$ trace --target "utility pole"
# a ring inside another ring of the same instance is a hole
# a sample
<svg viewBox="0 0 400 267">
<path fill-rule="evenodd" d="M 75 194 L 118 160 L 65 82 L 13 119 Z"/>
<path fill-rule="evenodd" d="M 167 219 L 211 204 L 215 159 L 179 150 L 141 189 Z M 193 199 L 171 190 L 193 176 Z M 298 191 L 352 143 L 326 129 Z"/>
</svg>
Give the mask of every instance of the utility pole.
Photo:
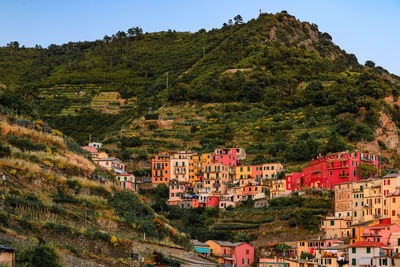
<svg viewBox="0 0 400 267">
<path fill-rule="evenodd" d="M 86 231 L 86 221 L 87 211 L 85 208 L 84 215 L 84 228 Z"/>
<path fill-rule="evenodd" d="M 91 143 L 91 134 L 89 134 L 89 143 Z"/>
<path fill-rule="evenodd" d="M 203 59 L 205 59 L 205 47 L 203 47 Z"/>
<path fill-rule="evenodd" d="M 168 72 L 166 72 L 166 88 L 168 88 Z"/>
</svg>

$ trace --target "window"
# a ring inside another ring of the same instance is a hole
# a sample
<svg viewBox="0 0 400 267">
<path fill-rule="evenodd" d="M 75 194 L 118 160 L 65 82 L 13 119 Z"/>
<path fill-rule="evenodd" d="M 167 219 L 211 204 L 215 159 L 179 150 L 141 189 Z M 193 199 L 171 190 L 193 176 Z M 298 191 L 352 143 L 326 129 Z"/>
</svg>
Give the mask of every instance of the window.
<svg viewBox="0 0 400 267">
<path fill-rule="evenodd" d="M 371 248 L 369 247 L 367 247 L 366 250 L 367 253 L 371 253 Z"/>
<path fill-rule="evenodd" d="M 331 222 L 330 220 L 330 225 L 333 226 L 334 226 L 335 222 L 332 220 Z"/>
<path fill-rule="evenodd" d="M 356 253 L 356 248 L 354 246 L 352 249 L 352 253 Z"/>
<path fill-rule="evenodd" d="M 393 203 L 396 203 L 396 199 L 394 197 L 393 199 Z"/>
<path fill-rule="evenodd" d="M 249 255 L 250 253 L 249 249 L 246 249 L 246 255 Z"/>
<path fill-rule="evenodd" d="M 354 265 L 355 267 L 356 263 L 356 259 L 354 258 L 352 258 L 352 265 Z"/>
</svg>

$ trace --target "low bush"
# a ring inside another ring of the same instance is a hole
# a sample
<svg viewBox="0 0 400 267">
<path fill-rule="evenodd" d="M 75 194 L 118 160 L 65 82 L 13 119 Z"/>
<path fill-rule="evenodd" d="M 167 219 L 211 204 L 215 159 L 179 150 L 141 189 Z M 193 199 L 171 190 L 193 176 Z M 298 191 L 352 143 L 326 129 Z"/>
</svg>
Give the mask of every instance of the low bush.
<svg viewBox="0 0 400 267">
<path fill-rule="evenodd" d="M 215 225 L 213 228 L 213 230 L 240 230 L 255 229 L 260 227 L 260 224 L 218 224 L 220 225 Z"/>
<path fill-rule="evenodd" d="M 46 229 L 54 232 L 58 234 L 71 234 L 72 232 L 72 228 L 68 226 L 61 224 L 53 222 L 47 222 L 44 227 Z"/>
</svg>

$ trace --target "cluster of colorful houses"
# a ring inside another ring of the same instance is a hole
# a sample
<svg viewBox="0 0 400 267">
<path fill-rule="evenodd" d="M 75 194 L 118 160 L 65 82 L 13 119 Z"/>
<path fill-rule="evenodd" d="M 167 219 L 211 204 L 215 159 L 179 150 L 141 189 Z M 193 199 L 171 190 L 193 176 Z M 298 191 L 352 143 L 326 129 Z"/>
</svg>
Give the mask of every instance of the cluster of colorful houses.
<svg viewBox="0 0 400 267">
<path fill-rule="evenodd" d="M 321 226 L 324 236 L 315 240 L 301 240 L 293 243 L 281 254 L 271 253 L 271 250 L 262 250 L 259 266 L 400 266 L 400 173 L 393 173 L 376 179 L 384 166 L 377 155 L 359 152 L 343 152 L 317 157 L 299 172 L 289 173 L 282 177 L 284 166 L 277 162 L 252 165 L 246 165 L 242 163 L 246 158 L 246 151 L 241 148 L 216 149 L 213 153 L 198 153 L 187 151 L 164 152 L 155 156 L 152 160 L 152 172 L 151 183 L 153 187 L 163 183 L 169 186 L 169 198 L 167 204 L 186 208 L 203 206 L 224 208 L 233 207 L 248 199 L 259 200 L 287 196 L 295 192 L 301 192 L 309 188 L 327 189 L 334 190 L 335 200 L 334 213 L 323 220 Z M 193 239 L 195 251 L 206 257 L 212 256 L 218 259 L 218 263 L 230 266 L 250 266 L 254 261 L 254 249 L 249 243 L 233 243 L 225 241 L 210 240 L 203 243 Z M 121 187 L 130 190 L 136 190 L 135 177 L 125 171 L 125 166 L 118 158 L 109 158 L 106 152 L 99 151 L 101 144 L 93 143 L 83 148 L 92 154 L 93 161 L 101 167 L 114 171 Z M 377 172 L 369 177 L 362 177 L 357 169 L 362 163 L 374 166 Z M 266 247 L 277 245 L 271 243 Z"/>
<path fill-rule="evenodd" d="M 203 243 L 196 240 L 192 240 L 195 252 L 205 257 L 209 257 L 211 256 L 217 259 L 218 263 L 223 266 L 232 266 L 241 267 L 250 266 L 254 261 L 254 248 L 251 244 L 243 242 L 232 243 L 228 241 L 210 240 Z"/>
<path fill-rule="evenodd" d="M 335 199 L 334 212 L 331 216 L 327 216 L 321 223 L 321 229 L 325 235 L 317 240 L 301 240 L 291 246 L 283 256 L 266 252 L 260 260 L 259 266 L 400 266 L 400 173 L 392 173 L 379 178 L 373 178 L 342 183 L 335 185 L 334 190 Z"/>
<path fill-rule="evenodd" d="M 165 184 L 169 186 L 169 194 L 168 205 L 177 205 L 187 208 L 203 206 L 224 208 L 234 207 L 239 203 L 250 199 L 255 200 L 260 200 L 265 199 L 268 194 L 269 185 L 268 181 L 276 179 L 279 173 L 283 171 L 283 165 L 277 162 L 254 165 L 243 165 L 242 162 L 246 157 L 246 153 L 244 149 L 240 148 L 224 148 L 217 149 L 212 153 L 199 153 L 188 151 L 183 151 L 165 152 L 155 156 L 152 160 L 152 182 L 154 187 L 160 184 Z"/>
<path fill-rule="evenodd" d="M 154 187 L 162 183 L 168 185 L 170 192 L 169 205 L 178 205 L 182 207 L 196 207 L 200 206 L 226 208 L 230 206 L 235 207 L 239 203 L 249 199 L 258 200 L 287 196 L 296 191 L 302 191 L 307 188 L 332 189 L 338 184 L 353 181 L 358 181 L 363 178 L 356 169 L 362 164 L 373 165 L 379 174 L 383 167 L 378 156 L 373 154 L 357 152 L 342 152 L 324 156 L 319 156 L 313 160 L 300 172 L 292 172 L 283 177 L 284 166 L 278 162 L 250 165 L 242 164 L 246 157 L 246 151 L 242 148 L 223 148 L 216 150 L 212 153 L 197 153 L 189 151 L 183 151 L 165 152 L 155 156 L 152 160 L 152 183 Z"/>
<path fill-rule="evenodd" d="M 95 142 L 91 142 L 86 146 L 81 147 L 90 153 L 94 163 L 101 168 L 105 169 L 114 173 L 116 177 L 121 188 L 128 190 L 136 191 L 137 187 L 136 179 L 134 175 L 125 171 L 125 164 L 119 159 L 114 157 L 110 157 L 105 151 L 98 150 L 102 147 L 102 143 Z"/>
</svg>

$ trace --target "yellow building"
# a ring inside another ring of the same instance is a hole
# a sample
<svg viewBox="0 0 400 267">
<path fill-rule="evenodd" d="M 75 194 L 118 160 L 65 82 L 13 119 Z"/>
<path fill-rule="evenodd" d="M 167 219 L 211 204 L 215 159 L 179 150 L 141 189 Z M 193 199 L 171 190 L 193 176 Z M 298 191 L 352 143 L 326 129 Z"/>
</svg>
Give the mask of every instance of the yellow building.
<svg viewBox="0 0 400 267">
<path fill-rule="evenodd" d="M 281 180 L 274 180 L 272 181 L 272 185 L 270 191 L 270 199 L 271 199 L 284 196 L 288 196 L 290 194 L 290 190 L 286 190 L 286 180 L 284 179 Z"/>
<path fill-rule="evenodd" d="M 350 234 L 350 244 L 360 241 L 361 241 L 361 237 L 363 233 L 365 228 L 375 223 L 374 222 L 373 220 L 371 221 L 367 221 L 356 224 L 351 225 L 349 226 Z"/>
<path fill-rule="evenodd" d="M 363 190 L 364 194 L 364 220 L 367 221 L 375 220 L 381 218 L 382 218 L 382 211 L 383 207 L 381 181 L 379 178 L 368 183 L 368 187 Z"/>
<path fill-rule="evenodd" d="M 202 160 L 202 155 L 195 154 L 189 157 L 189 182 L 193 187 L 196 182 L 200 181 L 200 178 L 203 174 L 203 167 L 204 163 Z"/>
<path fill-rule="evenodd" d="M 241 180 L 250 178 L 254 178 L 252 176 L 252 166 L 236 166 L 235 169 L 235 180 Z"/>
<path fill-rule="evenodd" d="M 344 218 L 330 217 L 326 217 L 321 223 L 321 229 L 325 234 L 325 238 L 331 239 L 336 238 L 340 238 L 349 236 L 350 234 L 349 226 L 351 225 L 351 220 L 350 218 L 346 219 Z"/>
<path fill-rule="evenodd" d="M 369 183 L 374 180 L 371 179 L 369 180 L 363 180 L 355 182 L 353 182 L 352 186 L 353 190 L 352 195 L 353 193 L 352 204 L 352 224 L 356 224 L 359 223 L 364 222 L 365 217 L 364 204 L 365 203 L 364 196 L 364 189 L 369 187 L 368 186 L 368 182 Z"/>
</svg>

